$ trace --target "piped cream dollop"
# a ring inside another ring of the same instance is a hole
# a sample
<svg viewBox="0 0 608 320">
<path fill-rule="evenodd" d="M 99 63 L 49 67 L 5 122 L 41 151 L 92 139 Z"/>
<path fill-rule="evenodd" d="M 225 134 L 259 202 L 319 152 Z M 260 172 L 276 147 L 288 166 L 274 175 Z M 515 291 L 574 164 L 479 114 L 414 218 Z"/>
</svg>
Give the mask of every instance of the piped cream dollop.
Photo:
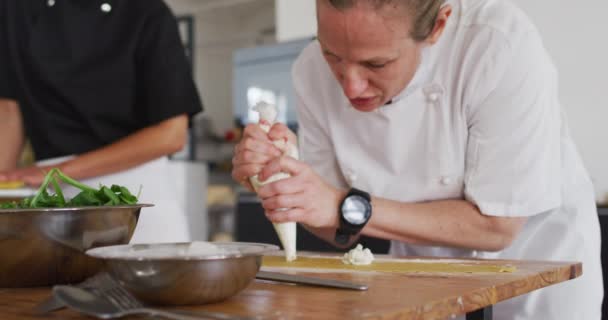
<svg viewBox="0 0 608 320">
<path fill-rule="evenodd" d="M 365 248 L 359 243 L 355 248 L 344 254 L 342 261 L 344 264 L 357 265 L 367 265 L 371 264 L 374 260 L 374 256 L 369 248 Z"/>
</svg>

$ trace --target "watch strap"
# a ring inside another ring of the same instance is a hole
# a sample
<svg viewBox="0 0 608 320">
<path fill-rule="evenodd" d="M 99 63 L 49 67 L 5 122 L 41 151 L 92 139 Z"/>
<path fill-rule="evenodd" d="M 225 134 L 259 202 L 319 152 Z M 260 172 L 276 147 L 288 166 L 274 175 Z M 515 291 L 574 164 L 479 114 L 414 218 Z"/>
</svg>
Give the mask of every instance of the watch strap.
<svg viewBox="0 0 608 320">
<path fill-rule="evenodd" d="M 346 195 L 340 204 L 339 210 L 340 222 L 340 226 L 337 228 L 334 240 L 339 244 L 347 244 L 351 236 L 358 234 L 367 222 L 361 226 L 355 229 L 347 226 L 342 215 L 342 208 L 346 199 L 352 195 L 356 195 L 360 196 L 365 199 L 369 202 L 371 202 L 371 198 L 370 194 L 364 191 L 360 190 L 356 188 L 351 188 Z"/>
</svg>

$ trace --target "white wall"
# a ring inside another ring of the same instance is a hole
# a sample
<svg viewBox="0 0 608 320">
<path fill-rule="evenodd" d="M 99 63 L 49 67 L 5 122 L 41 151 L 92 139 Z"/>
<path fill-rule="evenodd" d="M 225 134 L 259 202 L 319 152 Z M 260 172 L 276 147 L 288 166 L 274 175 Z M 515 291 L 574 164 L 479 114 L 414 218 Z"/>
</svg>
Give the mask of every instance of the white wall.
<svg viewBox="0 0 608 320">
<path fill-rule="evenodd" d="M 276 24 L 276 31 L 277 41 L 281 42 L 308 37 L 316 35 L 316 8 L 314 0 L 276 0 L 275 4 L 276 16 L 275 14 Z"/>
<path fill-rule="evenodd" d="M 543 37 L 546 47 L 553 58 L 560 74 L 560 85 L 561 101 L 568 118 L 572 134 L 594 183 L 598 201 L 608 203 L 608 79 L 608 34 L 608 19 L 604 16 L 608 10 L 608 0 L 512 0 L 525 10 L 538 27 Z M 314 35 L 316 31 L 314 9 L 314 0 L 277 0 L 277 34 L 283 39 Z"/>
<path fill-rule="evenodd" d="M 235 49 L 275 42 L 275 23 L 274 0 L 165 0 L 177 15 L 184 14 L 193 14 L 196 20 L 195 59 L 195 79 L 205 106 L 204 117 L 211 119 L 212 131 L 221 137 L 226 130 L 233 128 L 232 75 L 232 54 Z"/>
</svg>

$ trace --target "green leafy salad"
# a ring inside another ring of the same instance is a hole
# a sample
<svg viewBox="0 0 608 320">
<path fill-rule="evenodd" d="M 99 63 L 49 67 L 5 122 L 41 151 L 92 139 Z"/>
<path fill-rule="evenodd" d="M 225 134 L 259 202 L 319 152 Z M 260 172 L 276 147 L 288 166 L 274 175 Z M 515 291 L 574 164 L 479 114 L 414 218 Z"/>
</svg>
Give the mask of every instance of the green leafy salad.
<svg viewBox="0 0 608 320">
<path fill-rule="evenodd" d="M 66 175 L 58 169 L 54 168 L 48 172 L 42 184 L 35 194 L 20 201 L 0 204 L 0 209 L 20 209 L 43 208 L 81 207 L 90 206 L 106 206 L 129 205 L 137 204 L 138 200 L 138 196 L 133 195 L 126 187 L 115 185 L 109 187 L 101 185 L 99 189 L 92 188 L 77 181 Z M 70 200 L 66 199 L 58 182 L 61 181 L 82 191 Z M 54 194 L 50 194 L 48 190 L 50 185 L 54 191 Z"/>
</svg>

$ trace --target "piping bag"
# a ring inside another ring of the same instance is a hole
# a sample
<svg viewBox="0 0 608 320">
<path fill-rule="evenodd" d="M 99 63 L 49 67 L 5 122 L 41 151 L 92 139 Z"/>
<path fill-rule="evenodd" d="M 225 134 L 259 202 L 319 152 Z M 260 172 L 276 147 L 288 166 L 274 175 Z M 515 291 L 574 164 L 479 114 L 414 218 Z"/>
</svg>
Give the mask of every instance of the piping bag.
<svg viewBox="0 0 608 320">
<path fill-rule="evenodd" d="M 296 240 L 297 226 L 296 222 L 287 222 L 285 223 L 273 223 L 274 228 L 279 238 L 285 252 L 285 257 L 287 261 L 293 261 L 297 258 L 296 249 Z M 255 105 L 252 110 L 259 112 L 259 125 L 267 134 L 277 118 L 277 111 L 276 106 L 262 101 Z M 286 140 L 276 140 L 272 143 L 284 153 L 282 154 L 298 159 L 299 157 L 297 147 L 293 144 Z M 258 181 L 258 175 L 249 178 L 253 187 L 256 192 L 262 186 L 266 184 L 290 177 L 288 173 L 281 172 L 272 176 L 263 182 Z"/>
</svg>

